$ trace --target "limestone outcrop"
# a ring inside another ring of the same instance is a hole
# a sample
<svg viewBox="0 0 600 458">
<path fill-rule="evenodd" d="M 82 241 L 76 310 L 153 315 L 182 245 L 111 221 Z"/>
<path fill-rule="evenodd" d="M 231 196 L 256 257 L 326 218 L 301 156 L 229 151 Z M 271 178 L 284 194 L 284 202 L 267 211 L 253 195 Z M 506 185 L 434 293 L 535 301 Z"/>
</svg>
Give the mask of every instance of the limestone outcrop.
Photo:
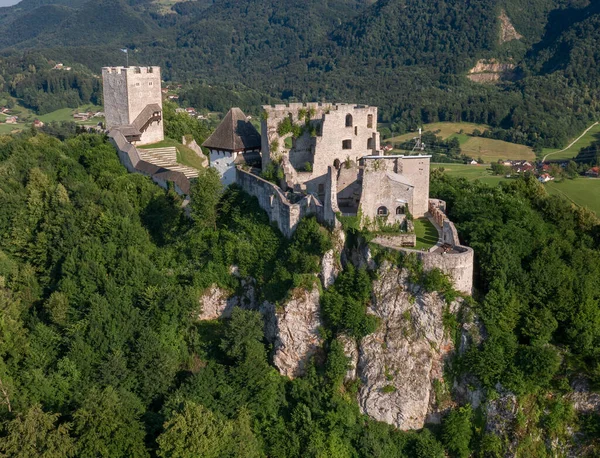
<svg viewBox="0 0 600 458">
<path fill-rule="evenodd" d="M 299 288 L 291 292 L 291 297 L 283 304 L 279 306 L 266 302 L 260 308 L 265 318 L 265 337 L 273 343 L 273 362 L 281 374 L 291 378 L 297 377 L 304 374 L 306 365 L 321 347 L 323 341 L 318 331 L 321 325 L 320 310 L 320 294 L 319 289 L 316 285 L 310 290 Z"/>
<path fill-rule="evenodd" d="M 422 428 L 426 422 L 427 416 L 441 407 L 441 400 L 435 400 L 434 380 L 438 388 L 443 386 L 443 369 L 445 360 L 454 349 L 453 342 L 444 330 L 443 316 L 446 306 L 453 312 L 460 306 L 457 301 L 448 306 L 438 293 L 428 293 L 419 286 L 410 283 L 407 271 L 384 263 L 379 269 L 378 278 L 374 283 L 372 303 L 368 311 L 380 319 L 378 330 L 360 341 L 358 352 L 357 375 L 362 382 L 358 397 L 361 411 L 375 419 L 386 422 L 404 430 Z"/>
<path fill-rule="evenodd" d="M 496 59 L 491 59 L 487 60 L 479 60 L 473 68 L 469 70 L 467 77 L 472 81 L 480 83 L 488 83 L 506 80 L 514 80 L 516 75 L 515 71 L 516 65 L 511 62 L 501 62 Z"/>
<path fill-rule="evenodd" d="M 234 295 L 222 288 L 214 284 L 204 291 L 199 300 L 200 308 L 197 317 L 198 320 L 215 320 L 221 318 L 227 318 L 231 315 L 233 308 L 237 306 L 247 309 L 253 309 L 257 308 L 257 303 L 255 287 L 253 279 L 241 279 L 241 295 Z"/>
</svg>

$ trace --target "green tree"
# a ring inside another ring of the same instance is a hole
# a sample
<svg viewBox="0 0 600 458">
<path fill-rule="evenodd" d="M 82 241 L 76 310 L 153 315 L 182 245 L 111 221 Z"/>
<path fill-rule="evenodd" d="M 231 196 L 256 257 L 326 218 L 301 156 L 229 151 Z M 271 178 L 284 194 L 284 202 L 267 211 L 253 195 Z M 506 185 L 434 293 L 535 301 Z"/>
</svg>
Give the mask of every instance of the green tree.
<svg viewBox="0 0 600 458">
<path fill-rule="evenodd" d="M 219 174 L 214 168 L 211 167 L 199 170 L 199 177 L 192 182 L 191 196 L 192 216 L 194 220 L 200 227 L 207 228 L 216 229 L 217 217 L 217 207 L 223 191 L 223 187 L 221 183 Z"/>
<path fill-rule="evenodd" d="M 83 456 L 108 457 L 131 457 L 142 458 L 148 456 L 144 441 L 145 431 L 139 420 L 144 408 L 134 395 L 123 391 L 120 393 L 111 387 L 102 390 L 93 388 L 84 400 L 81 406 L 74 414 L 74 433 L 78 437 L 77 442 L 78 455 Z"/>
<path fill-rule="evenodd" d="M 473 412 L 470 405 L 468 405 L 451 411 L 445 419 L 443 423 L 443 432 L 442 437 L 444 445 L 453 457 L 466 458 L 470 456 L 471 451 L 470 446 L 470 442 L 473 434 L 471 422 Z"/>
<path fill-rule="evenodd" d="M 171 417 L 164 425 L 164 431 L 157 439 L 159 456 L 165 458 L 193 458 L 197 457 L 210 458 L 219 458 L 228 447 L 233 431 L 233 424 L 221 418 L 203 406 L 190 402 L 185 402 L 180 411 L 174 412 Z"/>
<path fill-rule="evenodd" d="M 57 424 L 59 415 L 44 412 L 40 405 L 34 405 L 26 411 L 25 415 L 20 414 L 6 425 L 6 435 L 0 438 L 0 456 L 4 457 L 27 458 L 62 458 L 74 456 L 76 450 L 74 440 L 70 435 L 71 423 L 61 423 Z"/>
</svg>

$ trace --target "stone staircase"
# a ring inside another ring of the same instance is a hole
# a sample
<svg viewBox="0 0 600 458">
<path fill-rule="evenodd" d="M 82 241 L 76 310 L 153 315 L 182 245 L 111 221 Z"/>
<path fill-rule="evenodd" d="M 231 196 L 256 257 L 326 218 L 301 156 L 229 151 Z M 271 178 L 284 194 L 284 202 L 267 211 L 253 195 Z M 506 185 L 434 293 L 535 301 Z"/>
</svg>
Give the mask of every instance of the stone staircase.
<svg viewBox="0 0 600 458">
<path fill-rule="evenodd" d="M 198 170 L 194 168 L 182 165 L 177 162 L 177 151 L 176 147 L 164 147 L 160 148 L 155 148 L 147 149 L 137 148 L 141 159 L 154 165 L 173 171 L 181 172 L 189 179 L 198 177 Z"/>
</svg>

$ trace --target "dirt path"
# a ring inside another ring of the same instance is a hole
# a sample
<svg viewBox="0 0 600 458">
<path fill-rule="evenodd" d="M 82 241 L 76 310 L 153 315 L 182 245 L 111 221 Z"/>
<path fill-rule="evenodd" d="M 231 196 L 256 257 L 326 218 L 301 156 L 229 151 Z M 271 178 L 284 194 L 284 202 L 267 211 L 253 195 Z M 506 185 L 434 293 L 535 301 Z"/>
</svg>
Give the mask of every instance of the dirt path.
<svg viewBox="0 0 600 458">
<path fill-rule="evenodd" d="M 565 148 L 561 150 L 546 154 L 542 160 L 542 162 L 545 162 L 547 157 L 552 155 L 555 154 L 563 152 L 569 149 L 586 134 L 590 130 L 599 123 L 597 122 L 596 122 L 589 127 L 578 137 Z"/>
</svg>

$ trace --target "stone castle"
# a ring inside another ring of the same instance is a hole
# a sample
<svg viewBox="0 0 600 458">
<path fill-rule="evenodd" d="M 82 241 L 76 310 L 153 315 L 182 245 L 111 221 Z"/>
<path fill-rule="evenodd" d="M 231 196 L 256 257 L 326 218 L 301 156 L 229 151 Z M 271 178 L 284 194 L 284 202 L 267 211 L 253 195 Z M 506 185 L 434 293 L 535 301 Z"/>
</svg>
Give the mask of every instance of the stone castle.
<svg viewBox="0 0 600 458">
<path fill-rule="evenodd" d="M 158 142 L 164 139 L 162 116 L 162 101 L 160 67 L 106 67 L 102 69 L 104 92 L 104 107 L 107 130 L 119 129 L 129 142 L 135 145 L 144 145 Z"/>
<path fill-rule="evenodd" d="M 256 198 L 269 217 L 285 236 L 291 238 L 301 218 L 314 215 L 319 222 L 332 228 L 340 226 L 339 216 L 354 217 L 362 227 L 373 230 L 376 236 L 373 242 L 392 249 L 414 251 L 427 269 L 437 267 L 452 277 L 458 290 L 471 294 L 473 267 L 473 250 L 461 245 L 454 226 L 445 216 L 444 202 L 429 199 L 430 155 L 384 155 L 380 148 L 376 107 L 350 104 L 295 103 L 286 105 L 263 106 L 260 134 L 240 108 L 232 108 L 214 132 L 202 145 L 209 150 L 210 165 L 219 171 L 224 185 L 237 184 Z M 129 170 L 145 174 L 164 187 L 171 185 L 189 201 L 190 181 L 199 176 L 196 170 L 176 164 L 175 158 L 170 159 L 137 147 L 160 141 L 164 138 L 163 132 L 160 69 L 156 67 L 111 67 L 103 69 L 105 110 L 109 137 L 119 152 L 120 158 Z M 416 239 L 412 218 L 428 217 L 438 230 L 439 243 L 428 251 L 415 250 Z"/>
</svg>

